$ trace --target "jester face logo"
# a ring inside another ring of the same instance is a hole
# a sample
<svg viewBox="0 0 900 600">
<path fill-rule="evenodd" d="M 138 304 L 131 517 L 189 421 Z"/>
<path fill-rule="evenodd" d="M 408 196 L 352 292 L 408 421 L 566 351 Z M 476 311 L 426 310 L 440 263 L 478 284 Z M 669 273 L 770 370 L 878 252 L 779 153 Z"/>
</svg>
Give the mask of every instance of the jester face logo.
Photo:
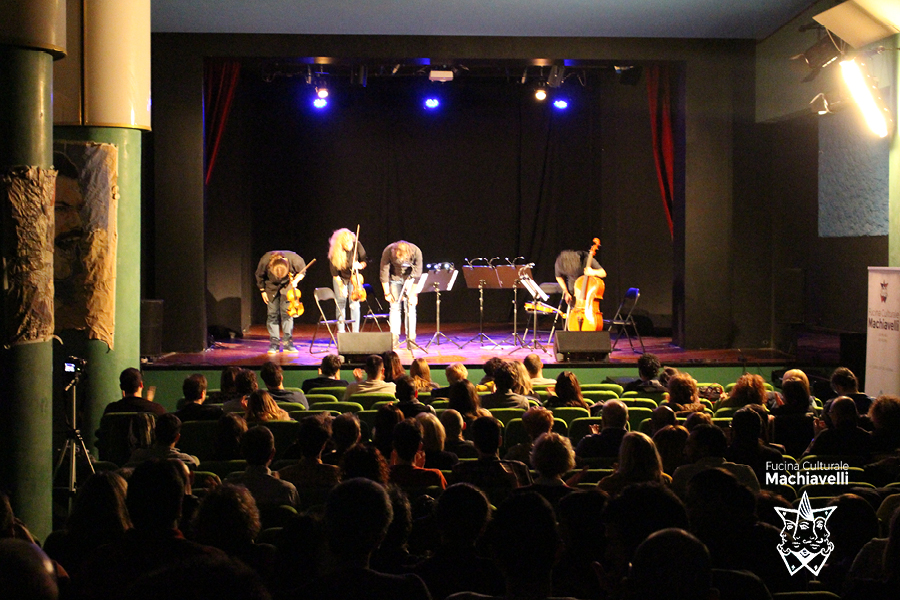
<svg viewBox="0 0 900 600">
<path fill-rule="evenodd" d="M 785 524 L 781 532 L 781 543 L 778 550 L 788 569 L 792 576 L 805 567 L 814 575 L 818 575 L 834 548 L 826 525 L 829 517 L 836 507 L 830 507 L 813 510 L 805 491 L 798 510 L 775 507 Z"/>
<path fill-rule="evenodd" d="M 884 281 L 880 283 L 881 290 L 880 291 L 880 298 L 883 304 L 886 302 L 888 295 L 888 282 Z"/>
</svg>

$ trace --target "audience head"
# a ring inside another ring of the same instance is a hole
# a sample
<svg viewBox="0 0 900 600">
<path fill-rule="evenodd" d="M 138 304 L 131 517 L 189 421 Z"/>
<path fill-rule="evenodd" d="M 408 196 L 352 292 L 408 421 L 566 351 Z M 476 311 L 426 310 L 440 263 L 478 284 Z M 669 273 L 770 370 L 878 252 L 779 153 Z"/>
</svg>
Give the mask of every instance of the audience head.
<svg viewBox="0 0 900 600">
<path fill-rule="evenodd" d="M 493 375 L 493 379 L 498 393 L 505 393 L 511 391 L 516 383 L 517 379 L 517 368 L 510 362 L 504 361 L 494 369 Z"/>
<path fill-rule="evenodd" d="M 238 552 L 254 543 L 261 530 L 260 516 L 255 500 L 246 487 L 231 485 L 226 483 L 209 490 L 201 502 L 193 522 L 197 542 L 216 547 L 232 554 Z"/>
<path fill-rule="evenodd" d="M 399 356 L 397 352 L 393 351 L 389 351 L 382 354 L 383 365 L 384 369 L 384 380 L 390 382 L 394 382 L 398 379 L 406 374 Z"/>
<path fill-rule="evenodd" d="M 440 419 L 445 431 L 447 439 L 454 440 L 462 439 L 462 433 L 464 429 L 464 422 L 462 417 L 459 412 L 453 409 L 446 409 L 441 414 Z"/>
<path fill-rule="evenodd" d="M 669 425 L 660 429 L 654 434 L 652 438 L 662 461 L 664 472 L 670 475 L 673 474 L 676 468 L 684 464 L 684 451 L 689 435 L 688 430 L 682 426 L 676 425 Z"/>
<path fill-rule="evenodd" d="M 396 390 L 395 395 L 399 402 L 413 402 L 417 397 L 417 389 L 413 380 L 410 376 L 404 375 L 394 380 Z"/>
<path fill-rule="evenodd" d="M 220 392 L 224 394 L 229 394 L 236 393 L 236 379 L 241 370 L 238 366 L 228 366 L 223 369 L 220 375 Z"/>
<path fill-rule="evenodd" d="M 343 451 L 359 442 L 361 435 L 361 428 L 359 419 L 355 414 L 347 412 L 336 417 L 331 421 L 332 439 L 337 449 Z"/>
<path fill-rule="evenodd" d="M 530 407 L 522 416 L 522 425 L 530 439 L 534 440 L 543 434 L 552 430 L 554 420 L 553 413 L 549 410 L 543 407 Z"/>
<path fill-rule="evenodd" d="M 540 376 L 542 372 L 543 366 L 541 359 L 537 354 L 531 353 L 525 357 L 523 363 L 530 377 L 535 378 Z"/>
<path fill-rule="evenodd" d="M 729 396 L 732 406 L 740 407 L 749 404 L 765 404 L 767 397 L 765 383 L 762 377 L 758 375 L 750 373 L 745 373 L 738 379 Z"/>
<path fill-rule="evenodd" d="M 582 490 L 568 494 L 559 500 L 557 514 L 560 531 L 568 553 L 592 560 L 601 561 L 605 552 L 606 538 L 605 527 L 602 516 L 609 497 L 604 492 L 596 489 Z"/>
<path fill-rule="evenodd" d="M 430 367 L 425 359 L 420 357 L 413 360 L 410 366 L 410 376 L 416 381 L 428 382 L 429 384 L 432 380 L 430 371 Z"/>
<path fill-rule="evenodd" d="M 422 429 L 419 423 L 416 419 L 406 419 L 395 425 L 393 433 L 393 448 L 396 453 L 397 458 L 411 464 L 417 453 L 422 447 Z"/>
<path fill-rule="evenodd" d="M 643 353 L 636 362 L 641 380 L 648 381 L 656 378 L 662 365 L 658 358 L 654 354 L 648 353 Z"/>
<path fill-rule="evenodd" d="M 622 402 L 618 400 L 608 400 L 603 404 L 601 417 L 603 428 L 608 428 L 625 429 L 628 422 L 628 410 L 626 405 Z"/>
<path fill-rule="evenodd" d="M 284 412 L 279 407 L 268 391 L 257 389 L 250 393 L 247 402 L 245 417 L 248 421 L 262 421 L 279 420 L 284 417 Z"/>
<path fill-rule="evenodd" d="M 672 376 L 668 381 L 669 402 L 680 405 L 689 405 L 698 402 L 699 398 L 699 393 L 697 383 L 691 375 L 683 372 L 679 372 Z"/>
<path fill-rule="evenodd" d="M 267 387 L 271 389 L 277 389 L 281 387 L 283 383 L 283 372 L 282 367 L 271 361 L 268 361 L 261 366 L 260 376 Z"/>
<path fill-rule="evenodd" d="M 662 386 L 667 387 L 669 381 L 673 376 L 679 372 L 677 368 L 671 367 L 664 367 L 658 377 L 659 381 Z"/>
<path fill-rule="evenodd" d="M 340 463 L 342 480 L 347 480 L 355 478 L 366 478 L 386 486 L 389 479 L 389 467 L 386 460 L 377 448 L 364 444 L 356 444 L 343 453 Z"/>
<path fill-rule="evenodd" d="M 501 444 L 502 427 L 499 421 L 492 416 L 486 416 L 475 419 L 471 426 L 471 431 L 472 441 L 479 453 L 485 456 L 492 456 L 496 455 Z"/>
<path fill-rule="evenodd" d="M 126 395 L 135 395 L 143 386 L 142 376 L 140 371 L 135 368 L 127 368 L 121 372 L 119 379 L 120 381 L 120 388 Z"/>
<path fill-rule="evenodd" d="M 801 412 L 805 413 L 809 410 L 810 396 L 808 384 L 798 377 L 783 380 L 782 385 L 782 394 L 786 406 L 796 409 L 796 412 Z"/>
<path fill-rule="evenodd" d="M 498 357 L 492 357 L 486 361 L 483 366 L 483 370 L 487 379 L 492 380 L 494 376 L 496 370 L 499 366 L 505 362 L 502 358 Z"/>
<path fill-rule="evenodd" d="M 566 406 L 574 406 L 587 408 L 588 404 L 584 401 L 580 384 L 575 374 L 570 371 L 562 371 L 557 378 L 555 388 L 555 393 L 561 403 Z"/>
<path fill-rule="evenodd" d="M 446 439 L 446 432 L 441 422 L 435 414 L 424 412 L 416 415 L 416 419 L 422 428 L 423 438 L 422 442 L 423 448 L 426 452 L 438 452 L 443 451 Z"/>
<path fill-rule="evenodd" d="M 833 400 L 830 406 L 829 414 L 831 421 L 835 428 L 852 428 L 856 427 L 859 417 L 856 405 L 853 399 L 846 396 L 840 396 Z"/>
<path fill-rule="evenodd" d="M 708 544 L 713 539 L 723 539 L 736 529 L 742 529 L 753 524 L 756 520 L 756 496 L 750 489 L 740 483 L 731 473 L 720 468 L 702 470 L 692 477 L 688 483 L 685 500 L 692 531 Z M 730 538 L 729 543 L 735 541 Z"/>
<path fill-rule="evenodd" d="M 297 443 L 304 458 L 318 459 L 331 436 L 331 420 L 327 413 L 322 413 L 305 417 L 300 420 L 297 437 Z"/>
<path fill-rule="evenodd" d="M 89 476 L 79 487 L 72 510 L 66 522 L 66 529 L 76 536 L 93 536 L 100 539 L 107 539 L 111 541 L 131 527 L 131 522 L 126 507 L 127 484 L 122 476 L 113 471 L 100 471 Z"/>
<path fill-rule="evenodd" d="M 703 412 L 693 412 L 687 416 L 684 425 L 689 432 L 693 431 L 697 427 L 703 425 L 712 425 L 712 417 L 709 413 Z"/>
<path fill-rule="evenodd" d="M 870 407 L 869 412 L 869 417 L 872 422 L 875 432 L 879 432 L 894 435 L 900 434 L 900 396 L 888 395 L 882 395 L 877 398 Z"/>
<path fill-rule="evenodd" d="M 458 483 L 448 487 L 439 497 L 434 514 L 435 525 L 440 533 L 443 544 L 473 547 L 486 528 L 490 515 L 490 504 L 484 493 L 475 486 L 465 483 Z"/>
<path fill-rule="evenodd" d="M 445 370 L 445 375 L 449 385 L 451 385 L 462 380 L 466 380 L 468 376 L 468 372 L 465 366 L 461 363 L 457 362 L 458 363 L 453 363 L 447 366 Z"/>
<path fill-rule="evenodd" d="M 156 446 L 169 447 L 174 445 L 180 437 L 180 433 L 182 424 L 181 420 L 173 413 L 167 413 L 157 417 L 154 431 Z"/>
<path fill-rule="evenodd" d="M 3 587 L 3 597 L 8 600 L 57 600 L 59 593 L 55 569 L 53 563 L 37 545 L 21 539 L 8 538 L 0 540 L 0 581 Z"/>
<path fill-rule="evenodd" d="M 619 450 L 619 461 L 617 472 L 629 479 L 635 481 L 661 481 L 663 472 L 662 460 L 657 449 L 651 438 L 640 432 L 627 432 L 623 438 Z"/>
<path fill-rule="evenodd" d="M 237 394 L 244 396 L 249 396 L 252 392 L 257 390 L 258 386 L 256 374 L 253 370 L 247 369 L 241 369 L 235 379 L 235 386 Z"/>
<path fill-rule="evenodd" d="M 218 421 L 216 433 L 215 450 L 216 457 L 231 457 L 235 459 L 240 458 L 240 446 L 241 440 L 248 428 L 246 420 L 240 414 L 234 413 L 225 413 Z"/>
<path fill-rule="evenodd" d="M 524 395 L 532 395 L 534 391 L 530 376 L 525 366 L 520 361 L 511 361 L 512 366 L 515 368 L 516 376 L 516 380 L 512 390 L 516 393 Z"/>
<path fill-rule="evenodd" d="M 458 412 L 464 417 L 473 418 L 477 416 L 481 407 L 481 403 L 475 387 L 472 383 L 467 380 L 463 380 L 456 383 L 451 384 L 448 392 L 448 406 Z"/>
<path fill-rule="evenodd" d="M 530 458 L 531 464 L 542 477 L 549 479 L 559 478 L 575 467 L 575 455 L 570 442 L 568 438 L 557 433 L 549 432 L 541 435 L 535 440 Z"/>
<path fill-rule="evenodd" d="M 534 492 L 511 495 L 497 509 L 488 531 L 488 537 L 495 562 L 507 580 L 507 585 L 548 576 L 556 560 L 560 539 L 557 531 L 554 511 L 546 499 Z"/>
<path fill-rule="evenodd" d="M 762 422 L 758 413 L 748 407 L 744 407 L 734 413 L 731 424 L 733 439 L 734 442 L 741 442 L 753 445 L 757 444 L 760 437 Z"/>
<path fill-rule="evenodd" d="M 389 456 L 389 452 L 392 447 L 392 439 L 394 427 L 403 420 L 404 415 L 394 402 L 380 406 L 377 410 L 374 420 L 373 433 L 373 444 Z"/>
<path fill-rule="evenodd" d="M 205 376 L 201 374 L 193 374 L 184 379 L 182 390 L 183 396 L 187 402 L 196 402 L 204 399 L 208 384 Z"/>
<path fill-rule="evenodd" d="M 146 531 L 153 530 L 167 530 L 174 529 L 181 515 L 186 483 L 182 464 L 176 459 L 163 460 L 151 459 L 140 464 L 135 468 L 128 482 L 126 504 L 129 515 L 135 528 Z"/>
<path fill-rule="evenodd" d="M 259 574 L 239 559 L 221 555 L 204 554 L 181 561 L 168 562 L 166 566 L 148 572 L 138 578 L 122 592 L 122 596 L 134 600 L 157 600 L 163 598 L 176 598 L 187 600 L 214 598 L 218 600 L 271 600 L 271 596 Z"/>
<path fill-rule="evenodd" d="M 258 466 L 268 466 L 274 457 L 275 453 L 275 448 L 274 437 L 270 430 L 264 426 L 256 426 L 248 430 L 243 436 L 241 440 L 241 453 L 244 459 L 249 465 Z"/>
<path fill-rule="evenodd" d="M 355 478 L 339 483 L 329 494 L 325 506 L 324 521 L 329 552 L 340 559 L 349 560 L 367 559 L 383 540 L 393 517 L 391 501 L 383 486 L 369 479 Z"/>
<path fill-rule="evenodd" d="M 691 462 L 695 462 L 701 458 L 708 457 L 724 457 L 727 447 L 727 439 L 723 431 L 716 425 L 699 425 L 692 430 L 686 447 L 686 453 L 687 457 Z"/>
<path fill-rule="evenodd" d="M 672 426 L 677 425 L 677 418 L 675 413 L 669 406 L 659 406 L 651 412 L 651 432 L 654 434 L 661 429 L 667 426 Z"/>
<path fill-rule="evenodd" d="M 342 364 L 340 356 L 335 354 L 327 354 L 322 360 L 319 369 L 321 375 L 329 378 L 336 377 L 340 370 Z"/>
<path fill-rule="evenodd" d="M 385 362 L 381 355 L 372 354 L 367 357 L 365 364 L 364 369 L 369 380 L 377 380 L 385 377 Z"/>
<path fill-rule="evenodd" d="M 835 551 L 842 557 L 855 557 L 864 545 L 873 539 L 879 537 L 880 525 L 874 508 L 864 499 L 859 495 L 847 493 L 830 500 L 827 505 L 836 507 L 827 523 L 830 539 L 835 544 Z"/>
<path fill-rule="evenodd" d="M 718 597 L 716 591 L 712 586 L 712 576 L 711 557 L 705 545 L 693 535 L 682 529 L 668 528 L 651 534 L 635 551 L 626 585 L 627 589 L 626 597 L 643 600 L 710 600 Z"/>
<path fill-rule="evenodd" d="M 791 379 L 800 379 L 805 383 L 807 390 L 811 389 L 808 377 L 805 372 L 800 369 L 790 369 L 785 372 L 782 377 L 783 381 Z"/>
<path fill-rule="evenodd" d="M 838 367 L 832 374 L 830 380 L 832 390 L 839 395 L 849 395 L 858 393 L 859 382 L 856 376 L 849 368 L 843 367 Z"/>
</svg>

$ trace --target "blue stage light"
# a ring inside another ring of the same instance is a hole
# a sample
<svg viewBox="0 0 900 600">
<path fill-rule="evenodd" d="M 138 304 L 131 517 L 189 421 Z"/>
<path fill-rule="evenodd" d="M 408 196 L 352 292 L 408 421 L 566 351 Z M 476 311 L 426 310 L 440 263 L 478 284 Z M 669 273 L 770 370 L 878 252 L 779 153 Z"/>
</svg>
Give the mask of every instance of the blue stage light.
<svg viewBox="0 0 900 600">
<path fill-rule="evenodd" d="M 316 98 L 313 102 L 314 107 L 318 109 L 321 109 L 327 106 L 328 102 L 326 99 L 322 98 Z"/>
<path fill-rule="evenodd" d="M 554 107 L 558 109 L 563 110 L 567 108 L 569 103 L 565 100 L 561 99 L 558 99 L 553 102 Z"/>
<path fill-rule="evenodd" d="M 440 103 L 438 99 L 433 97 L 430 97 L 425 100 L 425 107 L 428 109 L 434 109 L 438 107 Z"/>
</svg>

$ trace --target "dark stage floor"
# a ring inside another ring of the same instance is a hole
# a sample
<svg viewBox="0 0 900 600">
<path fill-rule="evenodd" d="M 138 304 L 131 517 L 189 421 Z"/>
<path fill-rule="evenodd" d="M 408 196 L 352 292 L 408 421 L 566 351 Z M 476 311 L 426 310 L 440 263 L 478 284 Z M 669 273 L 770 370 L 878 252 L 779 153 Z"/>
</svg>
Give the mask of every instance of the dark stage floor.
<svg viewBox="0 0 900 600">
<path fill-rule="evenodd" d="M 257 368 L 270 359 L 283 365 L 299 367 L 318 365 L 326 352 L 335 352 L 334 344 L 327 348 L 328 334 L 322 327 L 311 354 L 310 343 L 315 329 L 315 325 L 302 325 L 295 328 L 294 339 L 300 354 L 291 356 L 280 353 L 274 357 L 267 354 L 268 339 L 264 325 L 256 325 L 242 338 L 225 342 L 219 341 L 206 351 L 198 353 L 173 353 L 154 358 L 148 363 L 158 367 L 220 367 L 232 365 Z M 493 356 L 509 357 L 521 359 L 533 351 L 537 352 L 545 364 L 558 364 L 551 345 L 544 350 L 531 350 L 532 336 L 528 331 L 526 342 L 529 348 L 517 348 L 511 343 L 512 331 L 510 326 L 501 324 L 485 324 L 485 334 L 500 346 L 485 342 L 481 345 L 478 341 L 465 344 L 479 333 L 478 323 L 442 323 L 442 330 L 451 340 L 442 339 L 439 346 L 435 341 L 426 351 L 413 348 L 410 352 L 403 343 L 397 351 L 406 366 L 415 358 L 424 357 L 430 364 L 441 365 L 458 362 L 470 365 L 480 365 Z M 670 337 L 643 337 L 645 350 L 656 354 L 664 364 L 724 365 L 751 363 L 759 365 L 781 364 L 795 357 L 772 349 L 685 350 L 674 345 Z M 624 335 L 608 358 L 607 364 L 634 364 L 641 353 L 641 346 L 634 339 L 635 351 L 630 346 Z M 417 341 L 424 347 L 433 338 L 434 326 L 427 324 L 420 324 Z M 549 331 L 539 333 L 538 342 L 546 342 Z"/>
</svg>

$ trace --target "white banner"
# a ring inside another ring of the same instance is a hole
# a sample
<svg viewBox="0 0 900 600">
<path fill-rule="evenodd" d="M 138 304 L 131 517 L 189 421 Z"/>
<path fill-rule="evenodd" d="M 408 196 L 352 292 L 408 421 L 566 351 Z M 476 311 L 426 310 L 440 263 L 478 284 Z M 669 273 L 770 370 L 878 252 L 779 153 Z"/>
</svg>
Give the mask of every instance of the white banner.
<svg viewBox="0 0 900 600">
<path fill-rule="evenodd" d="M 874 397 L 884 394 L 900 395 L 900 268 L 876 267 L 868 267 L 867 346 L 865 392 Z"/>
</svg>

